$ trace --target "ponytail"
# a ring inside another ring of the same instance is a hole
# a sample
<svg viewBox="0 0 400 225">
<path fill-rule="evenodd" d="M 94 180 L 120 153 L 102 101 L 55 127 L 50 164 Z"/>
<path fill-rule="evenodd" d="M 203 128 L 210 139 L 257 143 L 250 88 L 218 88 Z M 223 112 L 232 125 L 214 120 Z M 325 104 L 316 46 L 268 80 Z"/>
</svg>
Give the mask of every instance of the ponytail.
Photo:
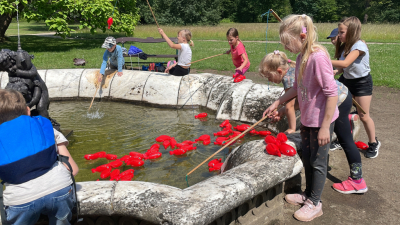
<svg viewBox="0 0 400 225">
<path fill-rule="evenodd" d="M 189 42 L 189 46 L 193 47 L 194 45 L 194 43 L 191 39 Z"/>
</svg>

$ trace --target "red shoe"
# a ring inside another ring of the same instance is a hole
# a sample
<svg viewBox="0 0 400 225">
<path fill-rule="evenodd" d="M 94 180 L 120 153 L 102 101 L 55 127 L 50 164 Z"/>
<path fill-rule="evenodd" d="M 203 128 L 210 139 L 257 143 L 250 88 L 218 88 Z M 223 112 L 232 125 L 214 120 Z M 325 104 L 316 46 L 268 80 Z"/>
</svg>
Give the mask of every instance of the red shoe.
<svg viewBox="0 0 400 225">
<path fill-rule="evenodd" d="M 362 177 L 362 180 L 360 184 L 355 183 L 351 177 L 349 177 L 348 180 L 346 180 L 341 183 L 335 183 L 332 185 L 333 189 L 334 189 L 339 192 L 345 194 L 350 194 L 355 193 L 359 194 L 360 193 L 364 193 L 368 191 L 368 189 L 365 181 Z"/>
</svg>

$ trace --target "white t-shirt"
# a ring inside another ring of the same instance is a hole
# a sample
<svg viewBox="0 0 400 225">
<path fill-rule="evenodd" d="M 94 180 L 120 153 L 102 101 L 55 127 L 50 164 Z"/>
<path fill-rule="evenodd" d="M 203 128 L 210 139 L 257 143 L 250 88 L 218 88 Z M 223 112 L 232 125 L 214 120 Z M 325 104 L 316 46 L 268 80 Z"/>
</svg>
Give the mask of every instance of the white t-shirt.
<svg viewBox="0 0 400 225">
<path fill-rule="evenodd" d="M 27 203 L 35 200 L 62 189 L 72 184 L 71 174 L 69 170 L 60 162 L 56 161 L 53 165 L 51 169 L 46 173 L 41 176 L 21 184 L 12 184 L 6 183 L 4 184 L 6 188 L 3 193 L 4 205 L 9 206 L 19 205 Z M 54 129 L 56 144 L 64 143 L 68 146 L 68 141 L 63 134 Z"/>
<path fill-rule="evenodd" d="M 354 79 L 363 77 L 367 76 L 370 72 L 369 57 L 369 50 L 367 46 L 363 41 L 359 40 L 352 46 L 350 52 L 356 50 L 358 50 L 364 52 L 364 54 L 358 56 L 356 60 L 351 64 L 348 67 L 344 68 L 344 71 L 343 76 L 347 79 Z M 344 60 L 345 59 L 343 51 L 340 58 L 340 60 Z"/>
<path fill-rule="evenodd" d="M 181 43 L 180 42 L 181 48 L 182 49 L 178 50 L 178 62 L 177 64 L 181 66 L 190 66 L 190 64 L 192 56 L 192 52 L 190 47 L 189 44 Z"/>
</svg>

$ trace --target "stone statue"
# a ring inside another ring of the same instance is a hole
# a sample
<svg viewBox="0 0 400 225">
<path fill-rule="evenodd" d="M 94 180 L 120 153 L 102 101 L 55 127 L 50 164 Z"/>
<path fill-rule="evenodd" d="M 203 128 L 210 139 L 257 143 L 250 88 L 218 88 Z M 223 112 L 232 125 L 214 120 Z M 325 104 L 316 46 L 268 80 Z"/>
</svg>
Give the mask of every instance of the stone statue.
<svg viewBox="0 0 400 225">
<path fill-rule="evenodd" d="M 46 85 L 39 75 L 35 66 L 32 64 L 31 59 L 33 59 L 33 55 L 30 55 L 19 47 L 17 52 L 12 51 L 8 49 L 2 49 L 0 52 L 0 71 L 4 71 L 8 73 L 9 81 L 4 89 L 12 89 L 18 91 L 23 94 L 27 104 L 30 108 L 36 106 L 36 109 L 32 110 L 31 113 L 33 115 L 40 115 L 49 119 L 52 121 L 53 127 L 59 130 L 60 125 L 56 121 L 51 119 L 48 112 L 50 102 L 49 99 L 48 90 Z"/>
</svg>

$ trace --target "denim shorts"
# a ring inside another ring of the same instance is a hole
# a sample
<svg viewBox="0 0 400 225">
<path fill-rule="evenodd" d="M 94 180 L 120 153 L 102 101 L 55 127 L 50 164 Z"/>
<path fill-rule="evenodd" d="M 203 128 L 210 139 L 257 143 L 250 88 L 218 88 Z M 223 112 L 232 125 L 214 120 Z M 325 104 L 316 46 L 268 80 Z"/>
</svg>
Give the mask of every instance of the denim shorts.
<svg viewBox="0 0 400 225">
<path fill-rule="evenodd" d="M 72 218 L 72 209 L 74 204 L 73 199 L 73 190 L 71 185 L 66 187 L 48 195 L 25 204 L 10 206 L 5 206 L 5 212 L 7 220 L 7 224 L 26 225 L 34 225 L 38 220 L 41 214 L 47 215 L 49 218 L 49 225 L 69 225 Z"/>
</svg>

